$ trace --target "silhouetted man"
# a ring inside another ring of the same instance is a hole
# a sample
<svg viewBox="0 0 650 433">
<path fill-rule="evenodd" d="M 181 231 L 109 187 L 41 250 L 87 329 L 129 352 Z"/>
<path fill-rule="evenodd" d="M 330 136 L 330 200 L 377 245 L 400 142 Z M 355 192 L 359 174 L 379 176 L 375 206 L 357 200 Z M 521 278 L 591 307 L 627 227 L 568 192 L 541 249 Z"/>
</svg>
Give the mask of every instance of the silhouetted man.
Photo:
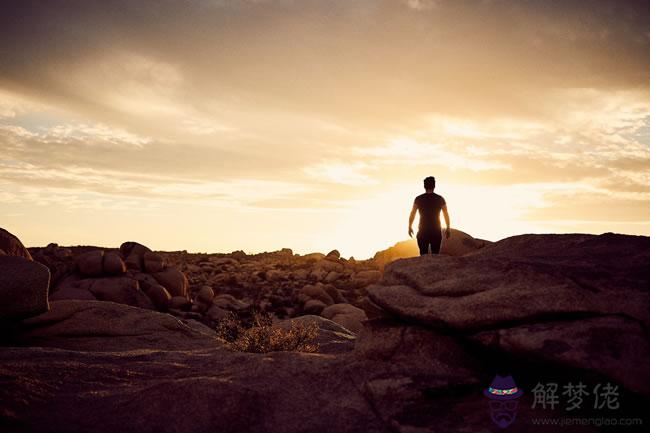
<svg viewBox="0 0 650 433">
<path fill-rule="evenodd" d="M 434 177 L 430 176 L 424 179 L 424 187 L 426 192 L 416 197 L 409 218 L 409 224 L 408 233 L 411 238 L 413 234 L 412 225 L 415 217 L 416 211 L 419 211 L 420 218 L 418 232 L 416 237 L 421 256 L 428 254 L 429 246 L 431 246 L 431 254 L 439 254 L 442 237 L 440 219 L 439 213 L 442 209 L 446 224 L 445 237 L 449 238 L 451 234 L 450 227 L 450 221 L 446 205 L 445 199 L 434 192 L 436 182 Z"/>
</svg>

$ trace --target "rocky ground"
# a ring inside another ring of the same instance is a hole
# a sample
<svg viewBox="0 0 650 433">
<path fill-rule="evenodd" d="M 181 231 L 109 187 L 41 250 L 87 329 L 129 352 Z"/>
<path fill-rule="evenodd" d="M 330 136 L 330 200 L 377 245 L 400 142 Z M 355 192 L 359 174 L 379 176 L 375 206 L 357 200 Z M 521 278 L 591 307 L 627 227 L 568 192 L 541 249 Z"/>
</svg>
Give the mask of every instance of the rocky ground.
<svg viewBox="0 0 650 433">
<path fill-rule="evenodd" d="M 373 432 L 502 431 L 492 422 L 489 401 L 482 394 L 496 374 L 513 376 L 523 390 L 510 431 L 558 431 L 557 425 L 534 425 L 535 420 L 567 417 L 633 419 L 642 421 L 621 431 L 645 431 L 650 390 L 648 322 L 650 318 L 650 237 L 618 235 L 522 235 L 491 244 L 458 231 L 445 243 L 442 256 L 403 258 L 414 255 L 411 244 L 399 244 L 365 261 L 341 258 L 339 253 L 298 255 L 287 249 L 268 253 L 193 254 L 185 252 L 154 252 L 139 243 L 126 242 L 118 248 L 48 246 L 26 250 L 15 236 L 0 230 L 0 318 L 3 328 L 0 368 L 0 431 L 33 432 Z M 220 324 L 233 316 L 248 320 L 256 312 L 267 313 L 276 329 L 290 329 L 292 322 L 316 325 L 317 353 L 279 351 L 255 353 L 235 351 L 218 332 Z M 582 408 L 568 414 L 561 387 L 570 382 L 587 384 L 589 393 Z M 559 383 L 559 404 L 543 408 L 535 400 L 537 384 Z M 587 421 L 559 431 L 619 431 Z M 607 383 L 616 387 L 616 395 L 600 396 L 609 403 L 599 408 L 593 399 Z"/>
</svg>

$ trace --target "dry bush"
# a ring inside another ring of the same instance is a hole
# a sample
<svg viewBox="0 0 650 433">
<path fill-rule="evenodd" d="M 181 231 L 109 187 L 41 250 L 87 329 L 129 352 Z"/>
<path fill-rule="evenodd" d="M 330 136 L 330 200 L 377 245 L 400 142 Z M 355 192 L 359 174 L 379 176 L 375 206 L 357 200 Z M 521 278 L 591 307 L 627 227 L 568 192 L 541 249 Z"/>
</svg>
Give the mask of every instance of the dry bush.
<svg viewBox="0 0 650 433">
<path fill-rule="evenodd" d="M 218 336 L 228 344 L 234 350 L 247 352 L 262 353 L 277 351 L 294 351 L 314 353 L 318 351 L 318 344 L 314 342 L 318 335 L 319 330 L 316 322 L 305 325 L 291 321 L 291 328 L 287 330 L 273 326 L 271 316 L 255 313 L 250 324 L 247 324 L 231 312 L 227 317 L 220 321 L 216 329 Z"/>
</svg>

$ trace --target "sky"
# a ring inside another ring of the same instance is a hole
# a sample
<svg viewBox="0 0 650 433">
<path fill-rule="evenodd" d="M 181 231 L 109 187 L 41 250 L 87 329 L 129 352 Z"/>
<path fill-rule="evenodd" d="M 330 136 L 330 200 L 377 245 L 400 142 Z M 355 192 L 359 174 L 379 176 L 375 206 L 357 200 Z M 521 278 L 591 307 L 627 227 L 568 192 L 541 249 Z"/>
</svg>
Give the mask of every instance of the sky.
<svg viewBox="0 0 650 433">
<path fill-rule="evenodd" d="M 117 246 L 130 239 L 158 250 L 187 250 L 192 252 L 271 251 L 287 247 L 300 254 L 337 249 L 346 257 L 365 258 L 407 237 L 409 211 L 426 175 L 437 177 L 437 192 L 446 198 L 452 226 L 479 238 L 493 240 L 524 233 L 613 232 L 650 235 L 650 3 L 645 1 L 289 0 L 101 0 L 2 1 L 0 13 L 0 225 L 17 235 L 29 247 L 49 244 Z"/>
</svg>

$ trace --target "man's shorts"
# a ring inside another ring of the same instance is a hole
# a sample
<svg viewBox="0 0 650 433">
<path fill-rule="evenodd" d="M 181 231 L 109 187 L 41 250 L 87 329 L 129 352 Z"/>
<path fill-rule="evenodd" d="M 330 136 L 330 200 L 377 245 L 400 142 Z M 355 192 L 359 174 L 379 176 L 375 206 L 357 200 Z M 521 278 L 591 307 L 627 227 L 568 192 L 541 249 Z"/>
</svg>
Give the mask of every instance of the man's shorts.
<svg viewBox="0 0 650 433">
<path fill-rule="evenodd" d="M 419 230 L 416 237 L 418 245 L 420 251 L 420 255 L 425 255 L 429 253 L 429 246 L 432 254 L 439 254 L 442 238 L 442 234 L 440 229 L 430 229 L 428 230 Z"/>
</svg>

